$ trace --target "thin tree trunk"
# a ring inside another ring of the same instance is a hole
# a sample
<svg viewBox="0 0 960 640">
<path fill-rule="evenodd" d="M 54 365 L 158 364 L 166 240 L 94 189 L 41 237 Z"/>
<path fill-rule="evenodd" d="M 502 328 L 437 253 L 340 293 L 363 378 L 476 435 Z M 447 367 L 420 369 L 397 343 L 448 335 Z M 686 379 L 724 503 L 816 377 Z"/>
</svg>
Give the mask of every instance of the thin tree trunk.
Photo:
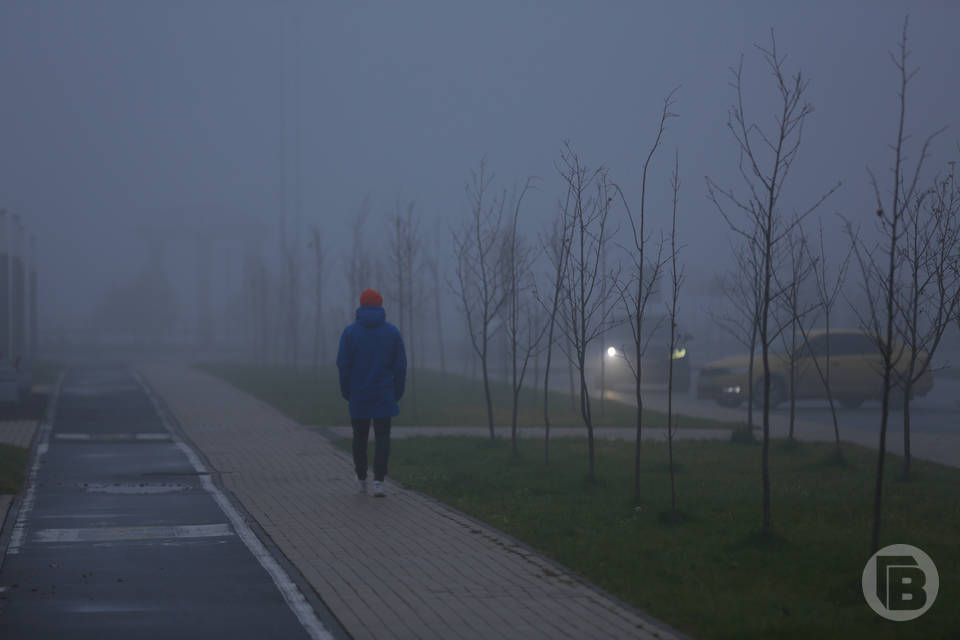
<svg viewBox="0 0 960 640">
<path fill-rule="evenodd" d="M 514 332 L 511 341 L 511 387 L 513 392 L 511 418 L 511 448 L 514 455 L 518 455 L 517 440 L 517 423 L 518 401 L 519 392 L 517 384 L 517 343 L 516 332 Z"/>
<path fill-rule="evenodd" d="M 904 461 L 903 476 L 904 480 L 909 480 L 911 475 L 910 429 L 911 425 L 910 412 L 912 381 L 908 379 L 905 383 L 903 405 L 904 457 Z"/>
<path fill-rule="evenodd" d="M 439 295 L 434 297 L 436 301 L 435 308 L 435 319 L 437 330 L 437 342 L 439 349 L 440 365 L 441 373 L 445 378 L 447 373 L 443 334 L 443 327 L 441 307 L 439 301 Z"/>
<path fill-rule="evenodd" d="M 884 378 L 884 388 L 881 403 L 881 424 L 878 447 L 878 454 L 874 494 L 874 504 L 871 543 L 872 554 L 879 550 L 879 535 L 881 522 L 882 504 L 882 488 L 886 447 L 886 439 L 889 405 L 889 391 L 890 375 L 889 368 L 885 367 Z"/>
<path fill-rule="evenodd" d="M 320 331 L 319 320 L 315 320 L 314 333 L 314 344 L 312 362 L 312 368 L 314 376 L 318 376 L 319 372 L 319 363 L 320 359 L 319 355 L 320 341 Z"/>
<path fill-rule="evenodd" d="M 554 311 L 549 322 L 548 339 L 546 353 L 546 363 L 544 375 L 544 423 L 545 427 L 544 444 L 544 461 L 545 465 L 549 465 L 550 461 L 550 430 L 549 405 L 549 380 L 552 361 L 552 350 L 555 322 L 554 318 L 556 311 L 556 303 Z"/>
<path fill-rule="evenodd" d="M 495 434 L 493 416 L 493 408 L 489 380 L 487 360 L 487 353 L 486 344 L 487 346 L 486 332 L 484 327 L 483 351 L 480 357 L 483 379 L 485 398 L 487 410 L 489 434 L 491 441 L 495 439 Z"/>
<path fill-rule="evenodd" d="M 768 206 L 768 218 L 764 229 L 765 240 L 763 296 L 762 300 L 760 332 L 764 382 L 762 463 L 762 485 L 763 533 L 767 535 L 772 535 L 772 520 L 771 516 L 769 460 L 770 420 L 770 394 L 771 380 L 769 360 L 769 307 L 771 296 L 770 292 L 772 273 L 772 248 L 774 192 L 771 190 Z M 776 184 L 776 167 L 772 183 Z M 779 151 L 776 158 L 779 160 Z"/>
<path fill-rule="evenodd" d="M 429 264 L 434 283 L 434 311 L 436 330 L 437 344 L 439 348 L 440 368 L 442 374 L 445 378 L 447 373 L 443 333 L 442 310 L 440 300 L 441 285 L 439 273 L 439 265 L 437 257 L 433 256 Z"/>
<path fill-rule="evenodd" d="M 667 419 L 668 459 L 671 488 L 671 509 L 676 513 L 677 505 L 675 474 L 672 445 L 673 443 L 673 413 L 672 409 L 673 405 L 673 372 L 674 364 L 672 355 L 675 347 L 675 330 L 671 318 L 670 358 L 668 366 L 668 396 Z"/>
<path fill-rule="evenodd" d="M 881 424 L 878 449 L 878 457 L 874 496 L 874 514 L 871 541 L 873 555 L 879 548 L 879 539 L 881 523 L 883 478 L 886 448 L 886 438 L 889 415 L 889 403 L 891 378 L 893 363 L 893 339 L 895 306 L 894 302 L 897 256 L 898 227 L 900 218 L 900 197 L 902 148 L 904 137 L 906 78 L 906 69 L 902 65 L 901 70 L 900 112 L 899 116 L 897 142 L 895 150 L 894 183 L 891 218 L 891 238 L 886 286 L 886 341 L 883 347 L 885 353 L 883 390 L 881 406 Z"/>
<path fill-rule="evenodd" d="M 592 421 L 590 402 L 585 377 L 584 370 L 585 360 L 581 355 L 579 368 L 580 376 L 580 388 L 581 414 L 587 427 L 588 437 L 588 445 L 589 467 L 588 477 L 591 482 L 595 482 L 595 455 L 594 432 Z"/>
<path fill-rule="evenodd" d="M 754 402 L 754 381 L 755 359 L 756 340 L 759 329 L 756 322 L 754 322 L 751 337 L 749 363 L 748 362 L 747 403 L 747 420 L 748 430 L 753 434 L 754 424 L 753 416 Z"/>
<path fill-rule="evenodd" d="M 830 406 L 835 436 L 835 443 L 838 459 L 842 459 L 842 451 L 840 441 L 838 421 L 834 398 L 833 395 L 830 377 L 831 373 L 830 321 L 830 309 L 826 308 L 825 313 L 826 347 L 826 362 L 825 383 L 828 400 Z"/>
<path fill-rule="evenodd" d="M 641 390 L 641 371 L 640 366 L 642 345 L 639 339 L 635 342 L 637 369 L 636 368 L 635 392 L 635 396 L 637 407 L 636 411 L 634 461 L 633 480 L 633 494 L 634 502 L 639 502 L 640 498 L 640 484 L 639 479 L 640 475 L 643 414 L 643 402 Z"/>
<path fill-rule="evenodd" d="M 797 359 L 796 351 L 797 347 L 796 333 L 798 306 L 797 298 L 796 283 L 794 283 L 794 289 L 792 299 L 792 303 L 794 319 L 791 324 L 791 345 L 789 381 L 790 390 L 789 425 L 789 439 L 791 442 L 795 440 L 794 432 L 795 428 L 796 406 L 796 381 Z"/>
</svg>

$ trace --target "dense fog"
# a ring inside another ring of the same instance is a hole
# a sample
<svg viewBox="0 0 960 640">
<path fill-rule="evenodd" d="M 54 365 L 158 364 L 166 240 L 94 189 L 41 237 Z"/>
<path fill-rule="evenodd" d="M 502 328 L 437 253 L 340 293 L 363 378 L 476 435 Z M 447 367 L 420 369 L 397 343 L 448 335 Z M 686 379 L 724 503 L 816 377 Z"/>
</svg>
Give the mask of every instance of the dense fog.
<svg viewBox="0 0 960 640">
<path fill-rule="evenodd" d="M 0 8 L 0 207 L 20 216 L 38 246 L 40 351 L 126 346 L 277 361 L 332 363 L 339 329 L 351 320 L 361 288 L 374 287 L 385 295 L 388 318 L 400 324 L 424 365 L 444 365 L 463 372 L 475 368 L 457 287 L 454 235 L 470 220 L 470 179 L 485 158 L 492 196 L 505 193 L 508 214 L 527 178 L 536 177 L 519 210 L 518 230 L 533 252 L 531 270 L 544 300 L 551 266 L 543 243 L 565 197 L 561 153 L 570 148 L 589 169 L 603 167 L 624 196 L 612 203 L 607 266 L 628 273 L 634 238 L 624 204 L 639 211 L 643 166 L 655 137 L 664 98 L 677 88 L 660 147 L 650 162 L 646 186 L 646 232 L 653 246 L 670 237 L 673 159 L 678 158 L 677 236 L 686 273 L 678 315 L 694 365 L 742 349 L 715 321 L 730 309 L 720 285 L 732 268 L 737 237 L 708 196 L 705 178 L 742 193 L 738 147 L 726 123 L 736 97 L 730 75 L 742 57 L 744 101 L 751 121 L 773 126 L 778 108 L 776 86 L 755 45 L 770 46 L 772 29 L 787 74 L 801 71 L 810 82 L 804 98 L 813 107 L 779 205 L 785 215 L 804 210 L 839 182 L 840 186 L 803 224 L 812 237 L 822 224 L 826 253 L 837 263 L 849 252 L 844 219 L 857 223 L 871 242 L 877 205 L 867 168 L 873 169 L 886 199 L 897 129 L 899 79 L 892 58 L 908 10 L 912 78 L 906 114 L 907 156 L 915 163 L 926 135 L 955 122 L 960 107 L 955 40 L 960 8 L 947 3 L 684 4 L 618 3 L 333 3 L 227 1 L 140 3 L 120 1 L 6 2 Z M 409 225 L 417 248 L 409 270 L 414 294 L 402 319 L 395 243 L 400 223 Z M 959 157 L 957 129 L 950 128 L 933 140 L 921 179 L 929 183 Z M 838 326 L 857 326 L 852 308 L 862 303 L 858 269 L 852 268 L 833 322 Z M 651 317 L 665 314 L 664 291 L 651 297 Z M 616 332 L 595 344 L 598 349 L 630 340 Z M 947 358 L 957 338 L 951 329 L 943 352 Z M 318 246 L 324 258 L 318 277 Z"/>
</svg>

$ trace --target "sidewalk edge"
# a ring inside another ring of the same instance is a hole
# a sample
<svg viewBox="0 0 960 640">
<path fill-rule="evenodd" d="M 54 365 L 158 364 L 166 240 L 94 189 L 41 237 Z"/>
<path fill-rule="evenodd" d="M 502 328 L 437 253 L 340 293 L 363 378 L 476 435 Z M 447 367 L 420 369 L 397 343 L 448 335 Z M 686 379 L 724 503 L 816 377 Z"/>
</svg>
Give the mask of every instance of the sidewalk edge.
<svg viewBox="0 0 960 640">
<path fill-rule="evenodd" d="M 188 446 L 210 472 L 209 476 L 210 480 L 238 513 L 259 541 L 296 586 L 319 620 L 336 640 L 349 640 L 353 637 L 347 632 L 344 626 L 315 590 L 299 569 L 282 551 L 256 519 L 252 517 L 237 496 L 223 485 L 220 472 L 209 460 L 204 452 L 187 434 L 162 395 L 158 393 L 138 368 L 133 366 L 134 377 L 152 399 L 166 426 L 173 431 L 175 436 Z"/>
<path fill-rule="evenodd" d="M 487 523 L 461 511 L 423 492 L 406 487 L 397 480 L 387 477 L 386 482 L 428 501 L 455 516 L 471 522 L 492 532 L 527 553 L 538 557 L 562 574 L 568 577 L 624 610 L 639 617 L 656 630 L 671 634 L 678 640 L 694 640 L 694 639 L 661 620 L 630 604 L 600 587 L 582 575 L 513 536 Z M 325 426 L 308 427 L 300 425 L 328 441 L 337 455 L 352 464 L 352 457 L 332 442 L 343 437 L 329 431 Z"/>
</svg>

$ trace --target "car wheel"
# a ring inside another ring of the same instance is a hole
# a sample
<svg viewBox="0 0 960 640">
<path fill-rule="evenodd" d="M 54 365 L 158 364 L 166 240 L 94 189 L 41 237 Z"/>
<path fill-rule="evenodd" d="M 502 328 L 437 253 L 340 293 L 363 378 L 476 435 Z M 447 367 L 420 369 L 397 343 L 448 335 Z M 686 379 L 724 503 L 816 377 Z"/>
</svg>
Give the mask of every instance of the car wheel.
<svg viewBox="0 0 960 640">
<path fill-rule="evenodd" d="M 844 408 L 849 409 L 855 409 L 861 407 L 865 399 L 858 397 L 840 397 L 840 403 Z"/>
<path fill-rule="evenodd" d="M 717 397 L 716 401 L 720 406 L 730 408 L 736 408 L 742 403 L 742 397 L 737 394 L 724 394 Z"/>
<path fill-rule="evenodd" d="M 786 389 L 783 380 L 778 377 L 771 377 L 770 384 L 770 407 L 775 408 L 780 404 L 786 400 Z M 763 405 L 763 379 L 761 378 L 754 384 L 753 395 L 754 406 L 761 409 Z"/>
</svg>

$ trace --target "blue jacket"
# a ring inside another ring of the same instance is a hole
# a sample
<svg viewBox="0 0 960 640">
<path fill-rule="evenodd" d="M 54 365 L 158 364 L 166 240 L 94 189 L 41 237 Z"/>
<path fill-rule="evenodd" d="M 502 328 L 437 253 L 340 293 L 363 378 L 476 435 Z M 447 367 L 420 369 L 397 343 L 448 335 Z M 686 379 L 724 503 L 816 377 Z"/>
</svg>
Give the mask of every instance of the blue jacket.
<svg viewBox="0 0 960 640">
<path fill-rule="evenodd" d="M 406 359 L 404 346 L 399 330 L 393 325 L 386 322 L 384 308 L 376 306 L 360 306 L 356 312 L 356 321 L 344 330 L 340 340 L 337 358 L 341 395 L 349 401 L 350 418 L 379 418 L 396 416 L 399 412 L 398 402 L 404 394 L 406 370 Z"/>
</svg>

